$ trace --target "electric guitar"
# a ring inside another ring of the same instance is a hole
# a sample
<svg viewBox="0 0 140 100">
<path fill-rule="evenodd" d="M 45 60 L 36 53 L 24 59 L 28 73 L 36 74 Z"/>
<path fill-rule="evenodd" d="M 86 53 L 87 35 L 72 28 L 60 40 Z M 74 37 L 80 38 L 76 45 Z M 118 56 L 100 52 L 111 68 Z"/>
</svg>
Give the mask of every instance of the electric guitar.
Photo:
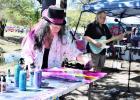
<svg viewBox="0 0 140 100">
<path fill-rule="evenodd" d="M 107 40 L 106 36 L 103 36 L 99 39 L 95 39 L 96 41 L 101 43 L 103 45 L 100 47 L 98 47 L 93 44 L 94 43 L 89 42 L 89 45 L 91 50 L 94 54 L 98 54 L 104 49 L 107 47 L 106 44 L 112 41 L 119 39 L 119 36 L 116 36 L 111 38 Z"/>
</svg>

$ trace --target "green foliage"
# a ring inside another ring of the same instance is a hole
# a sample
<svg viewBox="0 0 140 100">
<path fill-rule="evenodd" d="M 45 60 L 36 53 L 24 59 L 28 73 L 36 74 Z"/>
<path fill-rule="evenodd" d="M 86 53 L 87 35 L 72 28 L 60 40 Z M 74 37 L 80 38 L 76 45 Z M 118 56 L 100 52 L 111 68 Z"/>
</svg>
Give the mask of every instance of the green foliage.
<svg viewBox="0 0 140 100">
<path fill-rule="evenodd" d="M 95 1 L 96 0 L 79 0 L 79 4 L 76 6 L 80 6 L 76 9 L 78 10 L 68 10 L 67 13 L 68 23 L 70 27 L 76 27 L 77 24 L 80 16 L 81 10 L 81 6 L 84 4 Z M 95 14 L 93 13 L 86 12 L 82 13 L 82 14 L 78 28 L 79 27 L 84 27 L 88 25 L 86 24 L 88 24 L 93 21 L 94 21 L 95 17 Z"/>
<path fill-rule="evenodd" d="M 40 10 L 42 9 L 36 9 L 35 11 L 34 7 L 33 0 L 0 0 L 0 14 L 1 14 L 7 19 L 11 21 L 12 21 L 12 23 L 20 25 L 32 25 L 37 22 L 39 17 L 40 17 Z M 73 10 L 71 11 L 67 11 L 67 16 L 69 20 L 69 23 L 70 27 L 75 27 L 77 25 L 78 19 L 80 15 L 80 10 Z M 85 26 L 90 22 L 94 20 L 94 14 L 87 13 L 83 13 L 82 16 L 79 26 Z M 85 3 L 89 1 L 89 0 L 81 0 L 81 1 Z M 83 4 L 79 4 L 80 6 Z M 90 1 L 94 1 L 92 0 L 90 0 Z"/>
<path fill-rule="evenodd" d="M 95 1 L 96 0 L 79 0 L 81 4 L 84 4 Z"/>
<path fill-rule="evenodd" d="M 35 11 L 33 3 L 32 4 L 31 0 L 0 0 L 0 5 L 2 10 L 0 11 L 5 18 L 11 21 L 15 24 L 22 25 L 31 25 L 35 23 L 35 21 L 36 23 L 38 19 L 37 19 L 39 15 L 36 16 L 36 14 L 40 14 L 35 12 L 37 11 Z"/>
<path fill-rule="evenodd" d="M 67 10 L 68 23 L 70 27 L 76 27 L 76 26 L 78 22 L 79 16 L 80 18 L 80 12 L 82 11 L 76 10 L 69 10 L 68 12 Z M 86 12 L 82 13 L 81 19 L 79 25 L 79 27 L 83 27 L 88 25 L 86 24 L 88 24 L 93 21 L 94 21 L 95 17 L 95 14 Z"/>
</svg>

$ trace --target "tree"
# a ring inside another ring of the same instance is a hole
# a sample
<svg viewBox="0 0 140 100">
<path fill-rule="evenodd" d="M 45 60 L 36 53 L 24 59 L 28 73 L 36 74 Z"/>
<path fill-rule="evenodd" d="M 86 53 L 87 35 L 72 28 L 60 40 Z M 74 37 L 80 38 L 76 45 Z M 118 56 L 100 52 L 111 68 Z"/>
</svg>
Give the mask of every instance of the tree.
<svg viewBox="0 0 140 100">
<path fill-rule="evenodd" d="M 68 21 L 68 25 L 71 27 L 76 27 L 78 21 L 79 15 L 80 17 L 80 12 L 82 11 L 78 10 L 73 10 L 75 11 L 71 10 L 68 10 L 67 13 Z M 83 27 L 87 26 L 88 23 L 92 22 L 95 18 L 95 14 L 86 12 L 84 13 L 83 14 L 80 21 L 79 26 L 79 27 Z M 74 12 L 76 13 L 73 13 Z"/>
<path fill-rule="evenodd" d="M 29 23 L 33 23 L 32 24 L 36 22 L 37 21 L 35 15 L 36 17 L 36 13 L 34 9 L 34 5 L 32 1 L 28 0 L 0 0 L 0 9 L 2 9 L 0 12 L 3 13 L 8 20 L 12 20 L 13 23 L 23 25 L 28 25 Z"/>
<path fill-rule="evenodd" d="M 6 24 L 7 20 L 3 18 L 0 18 L 0 36 L 3 37 L 4 37 L 4 31 Z"/>
<path fill-rule="evenodd" d="M 41 5 L 42 3 L 42 12 L 45 8 L 46 9 L 51 5 L 55 5 L 56 4 L 56 0 L 42 0 Z"/>
<path fill-rule="evenodd" d="M 67 0 L 60 0 L 60 7 L 64 9 L 68 8 L 67 7 Z"/>
<path fill-rule="evenodd" d="M 2 19 L 7 19 L 7 20 L 12 22 L 14 24 L 25 26 L 31 26 L 38 21 L 39 15 L 40 17 L 39 9 L 36 10 L 38 11 L 35 10 L 33 0 L 0 0 L 0 18 L 2 15 Z M 6 25 L 7 24 L 0 24 L 0 36 L 4 37 L 4 29 Z M 1 21 L 0 23 L 2 23 L 5 22 L 0 20 Z"/>
<path fill-rule="evenodd" d="M 36 0 L 41 4 L 42 4 L 42 0 Z"/>
<path fill-rule="evenodd" d="M 81 4 L 85 4 L 91 2 L 96 0 L 79 0 Z"/>
</svg>

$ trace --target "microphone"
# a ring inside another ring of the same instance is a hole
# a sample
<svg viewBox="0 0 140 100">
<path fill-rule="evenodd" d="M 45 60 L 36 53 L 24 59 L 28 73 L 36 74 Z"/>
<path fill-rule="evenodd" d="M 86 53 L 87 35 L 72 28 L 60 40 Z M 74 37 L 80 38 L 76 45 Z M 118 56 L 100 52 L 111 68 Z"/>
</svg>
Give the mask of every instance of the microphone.
<svg viewBox="0 0 140 100">
<path fill-rule="evenodd" d="M 114 21 L 117 22 L 122 23 L 122 22 L 115 18 Z"/>
<path fill-rule="evenodd" d="M 125 30 L 123 26 L 121 25 L 123 24 L 125 23 L 123 23 L 116 18 L 115 17 L 114 21 L 119 23 L 119 24 L 122 29 L 124 33 L 125 31 Z"/>
<path fill-rule="evenodd" d="M 116 18 L 115 17 L 114 21 L 120 23 L 124 24 L 124 23 L 120 21 Z"/>
</svg>

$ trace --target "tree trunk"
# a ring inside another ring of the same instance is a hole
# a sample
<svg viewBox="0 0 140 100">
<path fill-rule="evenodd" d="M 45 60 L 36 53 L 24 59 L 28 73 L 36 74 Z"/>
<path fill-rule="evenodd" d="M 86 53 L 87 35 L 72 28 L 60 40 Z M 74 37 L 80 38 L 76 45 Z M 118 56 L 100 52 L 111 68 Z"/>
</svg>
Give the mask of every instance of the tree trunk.
<svg viewBox="0 0 140 100">
<path fill-rule="evenodd" d="M 3 37 L 4 36 L 3 31 L 2 25 L 2 21 L 0 19 L 0 36 Z"/>
<path fill-rule="evenodd" d="M 1 19 L 0 22 L 0 36 L 3 37 L 4 37 L 4 31 L 6 26 L 6 22 L 8 22 L 4 19 Z"/>
<path fill-rule="evenodd" d="M 42 0 L 42 12 L 45 8 L 46 9 L 51 5 L 55 5 L 56 4 L 56 0 Z"/>
<path fill-rule="evenodd" d="M 4 30 L 3 28 L 0 32 L 0 36 L 3 37 L 4 37 Z"/>
</svg>

